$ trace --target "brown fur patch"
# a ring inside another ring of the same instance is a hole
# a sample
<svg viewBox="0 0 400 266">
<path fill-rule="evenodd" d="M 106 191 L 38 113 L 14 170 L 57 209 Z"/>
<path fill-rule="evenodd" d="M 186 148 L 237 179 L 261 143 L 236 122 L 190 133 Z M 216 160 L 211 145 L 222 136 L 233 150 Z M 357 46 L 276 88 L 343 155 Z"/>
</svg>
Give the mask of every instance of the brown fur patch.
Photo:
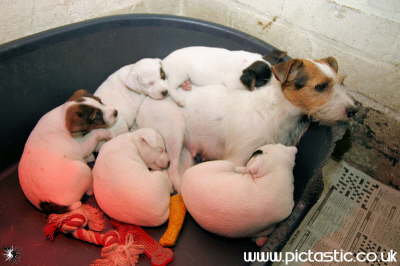
<svg viewBox="0 0 400 266">
<path fill-rule="evenodd" d="M 93 99 L 97 101 L 102 104 L 103 104 L 100 98 L 83 89 L 81 89 L 76 91 L 75 91 L 71 97 L 67 100 L 70 101 L 82 102 L 84 101 L 83 97 L 88 97 Z"/>
<path fill-rule="evenodd" d="M 103 114 L 101 110 L 92 106 L 83 104 L 75 104 L 67 108 L 66 115 L 66 128 L 71 134 L 81 132 L 87 132 L 94 129 L 108 127 L 103 118 Z"/>
<path fill-rule="evenodd" d="M 338 70 L 338 65 L 337 60 L 333 57 L 326 57 L 328 58 L 323 58 L 318 60 L 314 60 L 317 62 L 322 63 L 329 65 L 337 74 Z"/>
<path fill-rule="evenodd" d="M 315 64 L 307 60 L 297 59 L 293 59 L 286 62 L 274 66 L 274 73 L 281 82 L 284 96 L 294 105 L 298 107 L 308 114 L 312 114 L 329 101 L 333 92 L 332 88 L 335 82 L 324 74 Z M 320 88 L 323 83 L 327 85 L 325 89 L 319 91 L 315 88 Z"/>
</svg>

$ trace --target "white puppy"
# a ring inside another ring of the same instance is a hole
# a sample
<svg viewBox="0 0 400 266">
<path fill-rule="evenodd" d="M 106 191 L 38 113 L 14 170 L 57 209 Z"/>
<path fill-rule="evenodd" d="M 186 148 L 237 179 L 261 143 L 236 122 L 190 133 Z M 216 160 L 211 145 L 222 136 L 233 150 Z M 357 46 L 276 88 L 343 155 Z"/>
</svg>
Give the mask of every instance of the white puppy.
<svg viewBox="0 0 400 266">
<path fill-rule="evenodd" d="M 178 87 L 185 83 L 184 88 L 188 88 L 186 81 L 189 81 L 195 85 L 200 86 L 220 84 L 232 89 L 245 89 L 252 90 L 257 87 L 263 86 L 269 81 L 271 74 L 270 63 L 264 60 L 262 55 L 245 51 L 231 51 L 226 49 L 211 47 L 196 46 L 192 47 L 188 47 L 176 50 L 163 59 L 162 64 L 168 80 L 168 84 L 169 92 L 174 98 L 178 98 L 176 91 Z"/>
<path fill-rule="evenodd" d="M 168 95 L 166 77 L 161 65 L 161 60 L 157 58 L 144 58 L 133 64 L 124 66 L 109 76 L 99 87 L 95 92 L 94 95 L 100 98 L 106 105 L 116 108 L 119 115 L 116 123 L 108 129 L 113 137 L 117 136 L 130 130 L 135 128 L 135 123 L 137 112 L 144 98 L 148 96 L 154 99 L 158 100 L 162 99 Z M 90 155 L 86 160 L 89 162 L 94 160 L 94 156 Z M 97 152 L 105 142 L 100 142 L 96 149 Z M 78 141 L 84 141 L 86 136 L 77 138 Z"/>
<path fill-rule="evenodd" d="M 100 103 L 98 99 L 83 90 L 79 90 L 64 104 L 55 108 L 46 114 L 40 119 L 27 140 L 22 157 L 19 164 L 19 179 L 21 187 L 27 198 L 38 208 L 47 213 L 59 213 L 78 208 L 81 204 L 81 198 L 85 193 L 92 194 L 92 177 L 90 168 L 86 165 L 84 158 L 93 152 L 98 142 L 111 137 L 108 131 L 101 129 L 112 125 L 116 120 L 115 110 Z M 79 143 L 71 136 L 82 132 L 89 132 L 85 141 Z"/>
<path fill-rule="evenodd" d="M 109 216 L 122 222 L 144 226 L 157 226 L 162 224 L 167 220 L 169 213 L 169 200 L 172 187 L 166 171 L 159 171 L 168 167 L 169 161 L 162 138 L 155 130 L 148 128 L 143 128 L 133 132 L 122 134 L 104 144 L 101 149 L 93 169 L 94 185 L 94 192 L 97 202 L 103 211 Z"/>
<path fill-rule="evenodd" d="M 293 169 L 297 150 L 294 146 L 289 147 L 279 144 L 269 144 L 260 148 L 249 161 L 245 167 L 236 167 L 231 161 L 212 161 L 199 164 L 187 170 L 184 174 L 182 184 L 182 194 L 186 207 L 195 220 L 205 229 L 217 234 L 229 237 L 246 237 L 263 236 L 268 231 L 272 231 L 274 225 L 289 216 L 294 205 L 293 196 Z"/>
<path fill-rule="evenodd" d="M 156 58 L 146 58 L 140 60 L 133 64 L 127 65 L 121 68 L 109 76 L 99 87 L 95 92 L 94 95 L 99 97 L 104 103 L 117 109 L 119 114 L 119 121 L 110 129 L 114 136 L 129 131 L 134 125 L 138 108 L 146 95 L 154 99 L 162 99 L 168 95 L 166 78 L 161 66 L 161 60 Z"/>
</svg>

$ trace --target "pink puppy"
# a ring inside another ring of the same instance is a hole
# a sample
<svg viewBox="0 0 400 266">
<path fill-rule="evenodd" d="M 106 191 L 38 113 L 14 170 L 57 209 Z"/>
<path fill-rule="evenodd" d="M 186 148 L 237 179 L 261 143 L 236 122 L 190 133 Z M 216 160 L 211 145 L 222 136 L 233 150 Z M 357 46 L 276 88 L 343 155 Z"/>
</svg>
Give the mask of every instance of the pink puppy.
<svg viewBox="0 0 400 266">
<path fill-rule="evenodd" d="M 293 196 L 293 170 L 295 159 L 296 147 L 288 147 L 281 144 L 270 144 L 261 147 L 254 154 L 245 167 L 235 167 L 232 162 L 219 160 L 202 163 L 188 169 L 184 174 L 181 188 L 184 201 L 189 212 L 193 217 L 204 229 L 217 234 L 229 237 L 259 237 L 267 235 L 273 229 L 274 225 L 287 217 L 291 212 L 294 205 Z"/>
<path fill-rule="evenodd" d="M 104 212 L 111 217 L 122 222 L 144 226 L 158 226 L 164 223 L 168 219 L 169 211 L 169 202 L 172 186 L 169 180 L 167 172 L 161 170 L 167 168 L 169 164 L 169 160 L 167 155 L 162 137 L 153 129 L 149 128 L 142 128 L 132 132 L 122 134 L 114 138 L 103 145 L 97 158 L 93 171 L 94 185 L 94 194 L 99 205 Z"/>
</svg>

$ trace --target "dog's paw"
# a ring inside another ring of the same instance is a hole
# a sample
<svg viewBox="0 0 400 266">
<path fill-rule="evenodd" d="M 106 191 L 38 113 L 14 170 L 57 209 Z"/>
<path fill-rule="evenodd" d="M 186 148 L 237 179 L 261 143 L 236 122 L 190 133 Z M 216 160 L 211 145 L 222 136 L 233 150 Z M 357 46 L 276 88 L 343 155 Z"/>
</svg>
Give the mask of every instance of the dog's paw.
<svg viewBox="0 0 400 266">
<path fill-rule="evenodd" d="M 110 140 L 112 137 L 112 133 L 109 131 L 105 129 L 97 129 L 96 132 L 95 131 L 97 141 L 108 140 Z"/>
<path fill-rule="evenodd" d="M 190 80 L 188 80 L 184 81 L 181 85 L 181 88 L 184 90 L 188 91 L 192 89 L 192 82 L 191 84 Z"/>
<path fill-rule="evenodd" d="M 176 104 L 180 107 L 184 107 L 185 105 L 185 104 L 184 100 L 180 98 L 178 100 L 176 97 L 173 99 Z"/>
<path fill-rule="evenodd" d="M 247 168 L 244 166 L 237 166 L 234 168 L 234 172 L 238 173 L 239 174 L 244 174 L 248 173 Z"/>
</svg>

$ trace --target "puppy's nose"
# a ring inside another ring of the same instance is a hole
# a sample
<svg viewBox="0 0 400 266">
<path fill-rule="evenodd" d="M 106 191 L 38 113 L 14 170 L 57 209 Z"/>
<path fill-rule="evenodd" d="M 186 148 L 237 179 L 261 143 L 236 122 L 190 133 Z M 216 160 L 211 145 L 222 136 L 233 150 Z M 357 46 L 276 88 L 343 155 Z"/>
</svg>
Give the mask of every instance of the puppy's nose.
<svg viewBox="0 0 400 266">
<path fill-rule="evenodd" d="M 166 97 L 168 95 L 168 91 L 166 90 L 165 90 L 161 92 L 162 96 Z"/>
<path fill-rule="evenodd" d="M 115 117 L 119 116 L 118 115 L 118 111 L 116 110 L 114 110 L 113 115 Z"/>
<path fill-rule="evenodd" d="M 347 117 L 351 118 L 352 117 L 358 112 L 358 109 L 354 107 L 351 107 L 346 109 L 346 113 Z"/>
</svg>

